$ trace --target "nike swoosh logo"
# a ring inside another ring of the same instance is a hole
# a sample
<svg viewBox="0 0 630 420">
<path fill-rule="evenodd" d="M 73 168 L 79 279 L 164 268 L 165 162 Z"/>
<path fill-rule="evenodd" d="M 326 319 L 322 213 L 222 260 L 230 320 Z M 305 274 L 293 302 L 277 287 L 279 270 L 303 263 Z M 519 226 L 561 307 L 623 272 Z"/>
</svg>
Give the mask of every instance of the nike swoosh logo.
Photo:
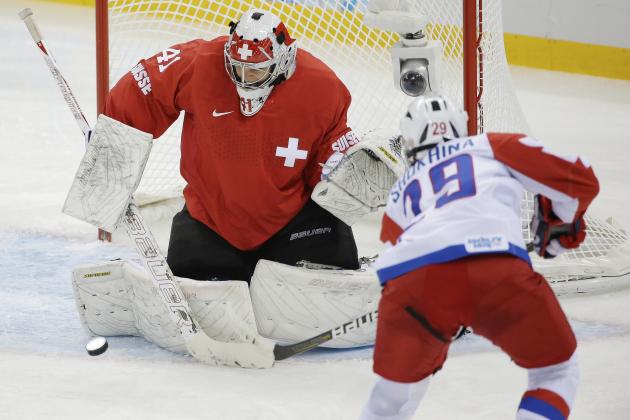
<svg viewBox="0 0 630 420">
<path fill-rule="evenodd" d="M 214 117 L 218 117 L 226 115 L 231 113 L 234 111 L 222 112 L 217 112 L 216 109 L 214 109 L 212 115 Z"/>
</svg>

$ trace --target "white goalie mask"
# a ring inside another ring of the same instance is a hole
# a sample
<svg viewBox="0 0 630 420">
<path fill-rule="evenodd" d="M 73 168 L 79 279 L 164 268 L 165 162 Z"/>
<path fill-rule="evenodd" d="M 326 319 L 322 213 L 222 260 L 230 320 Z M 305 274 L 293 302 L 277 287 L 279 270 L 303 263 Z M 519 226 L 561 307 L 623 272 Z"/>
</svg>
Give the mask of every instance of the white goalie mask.
<svg viewBox="0 0 630 420">
<path fill-rule="evenodd" d="M 251 116 L 255 114 L 261 109 L 271 92 L 274 86 L 291 77 L 295 70 L 297 47 L 297 42 L 291 38 L 286 27 L 278 17 L 268 11 L 260 9 L 253 9 L 244 13 L 238 23 L 230 23 L 230 35 L 224 47 L 224 54 L 226 71 L 231 79 L 235 84 L 240 98 L 240 105 L 241 113 L 246 116 Z"/>
<path fill-rule="evenodd" d="M 466 112 L 460 109 L 444 96 L 440 95 L 421 96 L 412 101 L 400 123 L 403 153 L 411 164 L 425 156 L 430 149 L 443 142 L 456 138 L 468 136 L 467 127 L 468 116 Z"/>
</svg>

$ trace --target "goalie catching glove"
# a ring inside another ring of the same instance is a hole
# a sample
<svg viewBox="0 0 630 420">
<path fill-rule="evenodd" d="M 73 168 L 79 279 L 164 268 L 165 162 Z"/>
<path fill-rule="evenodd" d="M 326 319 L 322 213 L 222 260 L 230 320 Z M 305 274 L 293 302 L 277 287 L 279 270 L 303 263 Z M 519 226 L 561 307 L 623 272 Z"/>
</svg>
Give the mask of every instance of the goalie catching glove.
<svg viewBox="0 0 630 420">
<path fill-rule="evenodd" d="M 337 154 L 333 155 L 324 166 L 322 173 L 322 180 L 315 187 L 311 197 L 314 201 L 348 225 L 351 225 L 363 216 L 386 205 L 390 189 L 397 179 L 404 173 L 405 163 L 401 156 L 399 138 L 395 136 L 388 136 L 381 132 L 371 132 L 366 135 L 362 141 L 349 149 L 345 155 Z"/>
<path fill-rule="evenodd" d="M 584 219 L 583 214 L 578 215 L 574 221 L 570 223 L 565 223 L 553 213 L 552 204 L 551 199 L 537 194 L 534 199 L 534 215 L 530 226 L 534 237 L 533 243 L 536 254 L 546 259 L 553 258 L 563 253 L 568 249 L 573 249 L 578 247 L 584 240 L 586 236 L 586 225 Z"/>
</svg>

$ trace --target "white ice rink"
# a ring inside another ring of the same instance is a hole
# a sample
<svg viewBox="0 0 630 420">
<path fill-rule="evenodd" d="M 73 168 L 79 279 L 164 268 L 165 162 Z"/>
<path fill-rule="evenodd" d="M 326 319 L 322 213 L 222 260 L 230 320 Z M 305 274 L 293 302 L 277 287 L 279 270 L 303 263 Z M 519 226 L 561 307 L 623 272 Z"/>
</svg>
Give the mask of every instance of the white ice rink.
<svg viewBox="0 0 630 420">
<path fill-rule="evenodd" d="M 83 348 L 88 337 L 81 329 L 71 291 L 70 272 L 77 265 L 133 255 L 131 248 L 96 242 L 94 228 L 63 215 L 60 210 L 84 149 L 76 124 L 17 13 L 24 7 L 32 7 L 46 39 L 91 122 L 95 113 L 93 15 L 90 8 L 21 0 L 0 2 L 0 43 L 3 53 L 0 68 L 0 420 L 71 419 L 113 419 L 340 420 L 357 418 L 374 379 L 371 369 L 371 350 L 319 351 L 282 362 L 265 372 L 206 366 L 189 358 L 164 351 L 139 338 L 111 338 L 109 351 L 100 357 L 89 357 Z M 580 153 L 591 162 L 601 181 L 601 192 L 592 207 L 592 214 L 601 218 L 613 217 L 630 228 L 630 82 L 515 68 L 512 69 L 517 92 L 534 134 L 555 150 Z M 582 382 L 571 418 L 586 420 L 630 419 L 630 290 L 608 294 L 573 296 L 560 299 L 577 333 L 582 365 Z M 499 351 L 480 338 L 466 337 L 455 345 L 443 370 L 435 377 L 415 419 L 458 419 L 501 420 L 513 418 L 527 375 Z M 376 240 L 376 226 L 363 224 L 357 232 L 363 249 Z"/>
</svg>

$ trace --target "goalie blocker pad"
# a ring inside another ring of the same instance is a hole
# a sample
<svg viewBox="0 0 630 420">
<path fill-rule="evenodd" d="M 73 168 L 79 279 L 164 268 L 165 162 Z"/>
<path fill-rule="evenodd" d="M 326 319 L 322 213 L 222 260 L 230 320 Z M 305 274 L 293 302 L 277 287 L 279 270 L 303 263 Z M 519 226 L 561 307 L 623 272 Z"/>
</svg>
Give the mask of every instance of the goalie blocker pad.
<svg viewBox="0 0 630 420">
<path fill-rule="evenodd" d="M 170 351 L 187 353 L 186 347 L 178 328 L 172 321 L 157 291 L 145 270 L 138 264 L 126 261 L 114 261 L 105 263 L 82 266 L 74 269 L 72 282 L 77 309 L 84 329 L 91 335 L 108 336 L 118 336 L 123 335 L 140 336 Z M 240 281 L 224 281 L 218 282 L 200 281 L 175 277 L 189 303 L 193 314 L 199 325 L 208 336 L 220 342 L 252 342 L 253 338 L 258 337 L 251 300 L 246 282 Z"/>
<path fill-rule="evenodd" d="M 296 267 L 266 260 L 259 260 L 250 284 L 250 291 L 259 332 L 263 336 L 282 343 L 295 343 L 309 338 L 377 309 L 381 293 L 381 287 L 374 270 L 368 267 L 360 270 L 351 270 Z M 321 347 L 346 348 L 370 345 L 374 343 L 376 331 L 376 323 L 370 323 L 325 343 Z"/>
<path fill-rule="evenodd" d="M 311 198 L 322 207 L 350 226 L 366 214 L 373 212 L 386 205 L 390 189 L 395 182 L 406 170 L 405 161 L 402 157 L 400 140 L 397 136 L 382 130 L 377 130 L 369 133 L 357 144 L 349 149 L 346 154 L 339 162 L 314 188 Z"/>
<path fill-rule="evenodd" d="M 120 222 L 133 193 L 138 186 L 149 156 L 152 144 L 152 135 L 123 124 L 104 115 L 100 115 L 83 158 L 78 169 L 63 208 L 64 213 L 89 223 L 110 232 L 114 231 Z"/>
</svg>

